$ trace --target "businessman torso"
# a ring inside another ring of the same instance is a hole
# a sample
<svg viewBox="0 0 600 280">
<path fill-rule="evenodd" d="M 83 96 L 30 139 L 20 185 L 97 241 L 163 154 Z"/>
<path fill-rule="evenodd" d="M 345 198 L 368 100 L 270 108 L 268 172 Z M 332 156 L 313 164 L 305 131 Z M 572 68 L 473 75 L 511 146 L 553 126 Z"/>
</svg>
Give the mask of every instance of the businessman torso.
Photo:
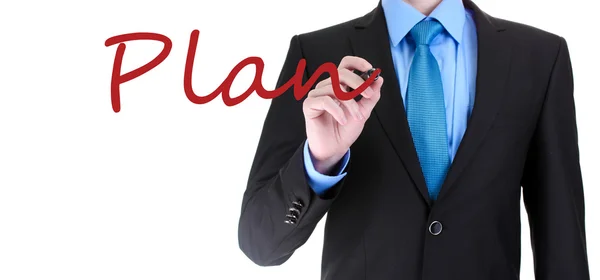
<svg viewBox="0 0 600 280">
<path fill-rule="evenodd" d="M 325 29 L 294 37 L 278 86 L 293 76 L 299 59 L 307 59 L 307 78 L 324 62 L 339 62 L 346 55 L 360 56 L 381 70 L 385 80 L 379 101 L 360 136 L 351 148 L 352 154 L 345 178 L 322 197 L 315 195 L 307 184 L 302 154 L 302 145 L 306 138 L 301 99 L 297 102 L 290 91 L 274 100 L 267 116 L 244 198 L 240 223 L 240 247 L 253 261 L 261 265 L 281 265 L 306 241 L 323 215 L 327 213 L 322 263 L 322 279 L 443 279 L 447 280 L 518 279 L 520 267 L 520 201 L 522 188 L 531 223 L 537 277 L 541 279 L 588 279 L 583 218 L 583 197 L 579 167 L 572 92 L 571 68 L 565 43 L 562 38 L 534 28 L 490 17 L 468 0 L 464 5 L 473 11 L 477 32 L 477 70 L 475 102 L 466 130 L 436 202 L 430 200 L 410 132 L 392 58 L 384 13 L 380 5 L 364 17 Z M 300 203 L 299 218 L 296 224 L 284 223 L 289 209 Z"/>
</svg>

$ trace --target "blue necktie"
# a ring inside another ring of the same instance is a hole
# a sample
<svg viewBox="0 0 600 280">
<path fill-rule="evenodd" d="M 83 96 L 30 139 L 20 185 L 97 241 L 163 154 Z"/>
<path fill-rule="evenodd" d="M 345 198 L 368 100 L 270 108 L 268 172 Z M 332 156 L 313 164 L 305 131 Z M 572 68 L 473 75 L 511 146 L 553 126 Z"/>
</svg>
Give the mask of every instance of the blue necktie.
<svg viewBox="0 0 600 280">
<path fill-rule="evenodd" d="M 446 121 L 443 87 L 440 70 L 437 62 L 430 50 L 429 45 L 434 38 L 443 31 L 443 27 L 437 20 L 420 21 L 411 29 L 410 34 L 414 40 L 416 48 L 409 74 L 407 92 L 407 117 L 411 133 L 431 200 L 436 200 L 450 164 L 448 148 Z"/>
</svg>

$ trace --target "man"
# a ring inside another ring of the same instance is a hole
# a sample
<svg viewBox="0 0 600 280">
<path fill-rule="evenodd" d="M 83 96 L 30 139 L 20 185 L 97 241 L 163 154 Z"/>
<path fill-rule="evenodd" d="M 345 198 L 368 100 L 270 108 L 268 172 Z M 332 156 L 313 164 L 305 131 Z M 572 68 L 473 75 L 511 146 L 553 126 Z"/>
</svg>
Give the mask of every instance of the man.
<svg viewBox="0 0 600 280">
<path fill-rule="evenodd" d="M 340 85 L 333 85 L 325 76 L 302 101 L 295 100 L 291 91 L 273 100 L 266 119 L 244 196 L 239 227 L 239 247 L 255 263 L 262 266 L 280 265 L 305 243 L 322 217 L 327 213 L 322 261 L 322 279 L 348 280 L 359 279 L 449 280 L 520 279 L 520 205 L 521 189 L 528 214 L 535 265 L 536 279 L 589 280 L 584 219 L 584 203 L 573 95 L 573 79 L 568 49 L 564 38 L 528 26 L 488 16 L 469 0 L 382 0 L 376 9 L 363 17 L 325 29 L 294 37 L 277 86 L 292 78 L 299 60 L 307 59 L 306 81 L 323 62 L 339 62 Z M 364 81 L 353 70 L 366 71 L 372 67 L 380 68 L 382 76 L 365 91 L 360 100 L 339 101 L 333 94 L 333 87 L 356 88 Z"/>
</svg>

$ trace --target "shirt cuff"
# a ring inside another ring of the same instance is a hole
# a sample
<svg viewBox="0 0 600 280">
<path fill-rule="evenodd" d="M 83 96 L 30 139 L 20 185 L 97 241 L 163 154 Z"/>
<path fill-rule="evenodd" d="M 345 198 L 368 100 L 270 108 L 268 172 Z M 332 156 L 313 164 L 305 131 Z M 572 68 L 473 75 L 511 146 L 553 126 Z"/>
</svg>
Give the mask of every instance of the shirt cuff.
<svg viewBox="0 0 600 280">
<path fill-rule="evenodd" d="M 342 173 L 345 169 L 349 161 L 350 153 L 350 149 L 341 160 L 341 164 L 339 164 L 339 168 L 332 174 L 337 174 L 333 176 L 325 175 L 320 173 L 315 169 L 309 149 L 307 140 L 305 141 L 304 148 L 304 164 L 308 182 L 309 185 L 317 195 L 321 195 L 340 181 L 346 176 L 346 172 Z"/>
</svg>

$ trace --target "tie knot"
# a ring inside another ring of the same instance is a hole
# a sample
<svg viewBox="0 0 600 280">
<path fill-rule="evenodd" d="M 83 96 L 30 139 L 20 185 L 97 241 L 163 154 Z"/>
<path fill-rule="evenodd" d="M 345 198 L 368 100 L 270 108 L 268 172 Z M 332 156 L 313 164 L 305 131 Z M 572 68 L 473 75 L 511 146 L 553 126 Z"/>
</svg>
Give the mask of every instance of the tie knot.
<svg viewBox="0 0 600 280">
<path fill-rule="evenodd" d="M 418 23 L 410 30 L 410 34 L 413 38 L 417 45 L 429 45 L 433 39 L 443 31 L 444 27 L 436 20 L 428 20 L 426 21 L 422 21 Z"/>
</svg>

